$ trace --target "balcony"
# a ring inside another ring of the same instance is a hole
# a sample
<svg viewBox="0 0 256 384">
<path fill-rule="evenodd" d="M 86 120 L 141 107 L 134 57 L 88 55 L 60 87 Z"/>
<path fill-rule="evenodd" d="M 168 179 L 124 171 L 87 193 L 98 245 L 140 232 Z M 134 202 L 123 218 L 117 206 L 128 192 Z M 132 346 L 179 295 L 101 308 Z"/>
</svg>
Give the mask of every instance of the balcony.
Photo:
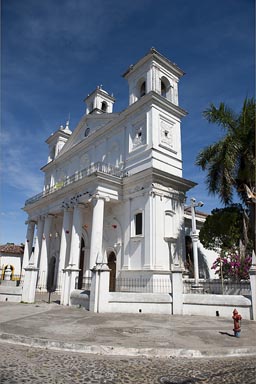
<svg viewBox="0 0 256 384">
<path fill-rule="evenodd" d="M 97 162 L 82 170 L 77 172 L 71 176 L 69 176 L 64 180 L 58 182 L 53 186 L 25 201 L 25 206 L 32 204 L 49 195 L 59 190 L 64 188 L 69 185 L 90 176 L 91 175 L 99 172 L 100 173 L 107 174 L 121 179 L 124 175 L 124 172 L 118 168 L 113 166 L 114 165 L 106 164 L 101 162 Z"/>
</svg>

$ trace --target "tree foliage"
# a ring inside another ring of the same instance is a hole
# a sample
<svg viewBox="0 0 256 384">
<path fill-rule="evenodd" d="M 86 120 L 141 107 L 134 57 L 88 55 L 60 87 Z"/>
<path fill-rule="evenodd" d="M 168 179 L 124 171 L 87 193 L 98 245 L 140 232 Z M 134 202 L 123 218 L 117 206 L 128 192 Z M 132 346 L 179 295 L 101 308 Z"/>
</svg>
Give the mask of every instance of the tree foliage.
<svg viewBox="0 0 256 384">
<path fill-rule="evenodd" d="M 237 193 L 244 208 L 243 216 L 243 227 L 242 231 L 246 247 L 249 242 L 250 237 L 256 247 L 256 204 L 254 200 L 248 197 L 248 190 L 256 197 L 255 178 L 256 159 L 255 146 L 255 115 L 256 107 L 254 98 L 248 99 L 246 97 L 241 112 L 238 114 L 222 102 L 217 108 L 212 104 L 202 115 L 211 123 L 218 125 L 224 130 L 224 136 L 217 142 L 212 144 L 201 150 L 196 159 L 196 163 L 203 170 L 207 172 L 206 181 L 207 187 L 210 194 L 217 195 L 226 207 L 233 203 L 234 192 Z M 224 221 L 228 220 L 227 215 Z M 236 228 L 232 225 L 233 230 Z"/>
<path fill-rule="evenodd" d="M 241 112 L 237 114 L 222 102 L 217 109 L 213 104 L 207 110 L 203 112 L 203 116 L 210 122 L 218 125 L 224 130 L 224 135 L 222 139 L 215 143 L 203 149 L 198 155 L 195 163 L 208 173 L 206 181 L 209 193 L 217 194 L 221 200 L 226 205 L 231 204 L 233 200 L 234 189 L 237 192 L 242 202 L 246 205 L 248 204 L 248 199 L 244 185 L 246 185 L 252 190 L 255 186 L 255 168 L 256 164 L 255 155 L 255 101 L 253 97 L 252 99 L 245 99 Z"/>
<path fill-rule="evenodd" d="M 236 246 L 239 246 L 239 241 L 242 240 L 243 228 L 243 207 L 239 204 L 233 204 L 230 206 L 225 208 L 219 209 L 215 208 L 207 218 L 203 226 L 200 231 L 199 236 L 200 241 L 206 249 L 216 250 L 216 251 L 220 249 L 224 250 L 228 250 Z"/>
</svg>

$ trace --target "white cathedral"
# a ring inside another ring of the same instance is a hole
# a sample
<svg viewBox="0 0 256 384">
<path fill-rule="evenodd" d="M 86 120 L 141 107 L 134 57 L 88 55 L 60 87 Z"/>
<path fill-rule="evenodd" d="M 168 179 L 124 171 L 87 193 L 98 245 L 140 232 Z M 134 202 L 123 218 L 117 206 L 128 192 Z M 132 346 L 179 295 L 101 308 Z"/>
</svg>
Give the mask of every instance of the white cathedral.
<svg viewBox="0 0 256 384">
<path fill-rule="evenodd" d="M 136 310 L 148 300 L 142 288 L 150 284 L 152 294 L 161 295 L 158 282 L 167 286 L 165 294 L 172 292 L 172 282 L 175 270 L 184 271 L 185 260 L 186 212 L 184 212 L 186 192 L 197 184 L 182 177 L 181 128 L 181 120 L 188 113 L 178 105 L 178 82 L 185 72 L 153 48 L 147 54 L 122 75 L 128 81 L 129 93 L 129 106 L 121 112 L 113 113 L 114 97 L 98 86 L 85 100 L 86 112 L 72 133 L 68 124 L 62 126 L 47 139 L 48 149 L 48 163 L 41 169 L 44 173 L 44 187 L 42 192 L 26 201 L 24 209 L 28 215 L 28 224 L 23 266 L 33 265 L 38 272 L 36 279 L 37 289 L 59 289 L 62 304 L 69 305 L 85 291 L 90 303 L 90 309 L 95 310 L 96 296 L 103 293 L 106 311 L 122 311 Z M 97 271 L 105 271 L 107 283 L 94 283 L 94 289 L 90 291 L 90 285 Z M 151 301 L 159 304 L 166 300 L 156 295 Z M 138 286 L 138 281 L 144 281 L 138 290 Z"/>
</svg>

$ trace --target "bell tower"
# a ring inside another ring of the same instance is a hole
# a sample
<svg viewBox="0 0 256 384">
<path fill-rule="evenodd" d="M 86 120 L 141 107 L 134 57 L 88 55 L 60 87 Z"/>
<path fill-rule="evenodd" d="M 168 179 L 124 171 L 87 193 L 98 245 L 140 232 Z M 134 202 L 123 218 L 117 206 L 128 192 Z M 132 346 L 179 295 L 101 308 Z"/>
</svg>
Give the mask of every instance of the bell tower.
<svg viewBox="0 0 256 384">
<path fill-rule="evenodd" d="M 59 129 L 52 134 L 51 135 L 46 141 L 48 145 L 48 163 L 55 159 L 69 138 L 72 133 L 72 132 L 69 128 L 69 119 L 66 123 L 65 128 L 61 125 Z"/>
<path fill-rule="evenodd" d="M 145 56 L 134 65 L 130 66 L 123 76 L 128 82 L 129 88 L 129 105 L 133 104 L 142 97 L 151 92 L 155 92 L 174 104 L 178 106 L 178 84 L 179 80 L 185 73 L 174 63 L 173 63 L 159 53 L 152 47 L 148 54 Z"/>
<path fill-rule="evenodd" d="M 182 178 L 181 119 L 188 113 L 179 107 L 178 92 L 178 85 L 180 78 L 185 74 L 177 65 L 169 60 L 152 47 L 147 54 L 135 64 L 129 67 L 123 76 L 127 81 L 129 88 L 129 105 L 128 110 L 133 111 L 133 120 L 128 124 L 130 145 L 129 146 L 129 153 L 130 157 L 128 162 L 130 167 L 127 171 L 134 172 L 140 171 L 143 169 L 153 167 Z"/>
<path fill-rule="evenodd" d="M 86 110 L 86 114 L 90 114 L 94 113 L 98 114 L 105 113 L 112 113 L 113 111 L 113 105 L 115 101 L 115 98 L 104 90 L 103 91 L 102 86 L 97 86 L 97 87 L 92 93 L 87 96 L 84 101 L 85 101 L 87 107 Z"/>
</svg>

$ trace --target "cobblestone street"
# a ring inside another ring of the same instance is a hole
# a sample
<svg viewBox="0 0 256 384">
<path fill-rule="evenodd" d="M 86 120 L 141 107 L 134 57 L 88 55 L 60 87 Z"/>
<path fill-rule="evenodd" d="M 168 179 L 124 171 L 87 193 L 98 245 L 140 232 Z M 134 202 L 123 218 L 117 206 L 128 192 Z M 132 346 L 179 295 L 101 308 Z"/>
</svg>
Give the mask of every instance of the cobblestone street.
<svg viewBox="0 0 256 384">
<path fill-rule="evenodd" d="M 256 375 L 256 362 L 255 357 L 251 357 L 211 359 L 182 359 L 178 358 L 162 359 L 134 358 L 90 355 L 25 347 L 1 342 L 0 373 L 0 380 L 1 384 L 30 383 L 51 383 L 55 384 L 66 383 L 107 384 L 125 384 L 129 383 L 144 384 L 186 384 L 199 383 L 254 384 Z"/>
</svg>

